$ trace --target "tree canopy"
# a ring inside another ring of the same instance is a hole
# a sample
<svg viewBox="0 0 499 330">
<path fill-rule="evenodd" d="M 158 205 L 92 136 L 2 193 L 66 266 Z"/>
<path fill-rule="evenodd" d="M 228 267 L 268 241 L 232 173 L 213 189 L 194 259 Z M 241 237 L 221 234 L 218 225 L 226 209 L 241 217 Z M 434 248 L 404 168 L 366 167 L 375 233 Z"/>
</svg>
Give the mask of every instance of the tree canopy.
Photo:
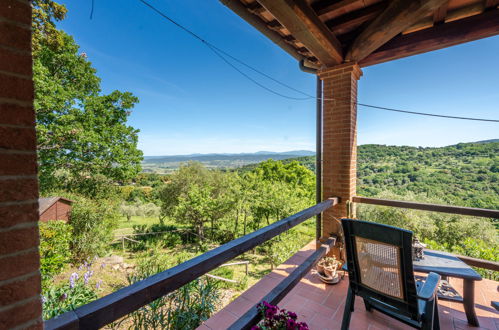
<svg viewBox="0 0 499 330">
<path fill-rule="evenodd" d="M 80 48 L 72 37 L 56 27 L 56 22 L 65 19 L 66 7 L 50 0 L 34 0 L 33 5 L 33 70 L 35 89 L 35 99 L 34 103 L 37 123 L 40 187 L 44 191 L 60 188 L 71 190 L 85 190 L 101 181 L 111 182 L 129 180 L 139 173 L 142 153 L 137 147 L 139 131 L 127 124 L 128 117 L 138 100 L 131 92 L 114 91 L 108 94 L 101 93 L 100 79 L 84 52 L 80 52 Z"/>
</svg>

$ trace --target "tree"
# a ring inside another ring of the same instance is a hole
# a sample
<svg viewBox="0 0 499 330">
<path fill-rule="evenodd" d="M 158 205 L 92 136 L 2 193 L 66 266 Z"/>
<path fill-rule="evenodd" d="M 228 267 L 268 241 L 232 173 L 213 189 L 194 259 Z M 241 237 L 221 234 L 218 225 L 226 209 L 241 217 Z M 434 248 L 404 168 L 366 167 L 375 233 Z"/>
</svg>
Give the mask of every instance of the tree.
<svg viewBox="0 0 499 330">
<path fill-rule="evenodd" d="M 221 220 L 229 214 L 235 203 L 234 193 L 232 195 L 232 188 L 235 184 L 235 177 L 231 174 L 215 170 L 208 170 L 199 163 L 192 162 L 188 164 L 180 167 L 178 171 L 171 175 L 170 180 L 160 192 L 160 198 L 162 202 L 162 213 L 167 216 L 174 217 L 176 221 L 188 224 L 194 227 L 201 238 L 205 237 L 205 227 L 208 222 L 211 226 L 211 230 L 212 238 Z"/>
<path fill-rule="evenodd" d="M 160 215 L 160 207 L 152 203 L 146 203 L 137 202 L 133 203 L 122 203 L 119 208 L 120 212 L 127 218 L 127 221 L 131 222 L 131 217 L 134 216 L 155 217 Z M 161 218 L 160 219 L 161 222 Z"/>
<path fill-rule="evenodd" d="M 127 119 L 139 99 L 128 92 L 114 91 L 109 94 L 102 94 L 100 87 L 100 80 L 85 53 L 80 53 L 79 47 L 71 36 L 56 28 L 55 22 L 65 19 L 66 7 L 49 0 L 34 0 L 33 5 L 33 71 L 35 90 L 35 99 L 34 103 L 37 124 L 40 185 L 42 191 L 46 191 L 61 188 L 78 191 L 82 190 L 89 195 L 95 191 L 87 191 L 98 183 L 108 184 L 114 181 L 124 181 L 133 177 L 140 171 L 141 151 L 137 149 L 138 131 L 127 124 Z"/>
</svg>

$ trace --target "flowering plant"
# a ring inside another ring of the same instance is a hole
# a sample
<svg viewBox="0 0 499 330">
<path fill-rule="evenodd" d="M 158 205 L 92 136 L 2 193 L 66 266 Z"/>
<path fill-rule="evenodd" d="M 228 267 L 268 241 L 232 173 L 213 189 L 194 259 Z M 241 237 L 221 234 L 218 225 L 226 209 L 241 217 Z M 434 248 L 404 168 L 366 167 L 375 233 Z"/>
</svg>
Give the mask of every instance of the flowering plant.
<svg viewBox="0 0 499 330">
<path fill-rule="evenodd" d="M 89 280 L 93 276 L 93 272 L 91 269 L 92 264 L 85 262 L 85 264 L 79 268 L 79 271 L 86 270 L 82 275 L 78 272 L 73 272 L 69 277 L 68 281 L 62 285 L 52 286 L 43 290 L 42 300 L 43 306 L 43 318 L 46 320 L 90 302 L 98 298 L 96 290 L 97 291 L 102 283 L 102 281 L 96 282 L 95 287 L 89 284 Z"/>
<path fill-rule="evenodd" d="M 251 330 L 308 330 L 309 328 L 305 322 L 297 322 L 297 314 L 293 312 L 284 309 L 280 309 L 276 306 L 272 305 L 265 301 L 264 301 L 258 305 L 258 309 L 262 316 L 262 320 L 257 326 L 253 326 Z"/>
</svg>

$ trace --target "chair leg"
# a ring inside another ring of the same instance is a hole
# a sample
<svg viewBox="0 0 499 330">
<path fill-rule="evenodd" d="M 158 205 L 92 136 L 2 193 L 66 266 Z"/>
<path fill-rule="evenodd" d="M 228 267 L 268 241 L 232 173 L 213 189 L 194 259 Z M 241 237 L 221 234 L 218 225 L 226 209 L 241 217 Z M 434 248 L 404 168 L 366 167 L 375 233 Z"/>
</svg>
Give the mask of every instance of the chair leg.
<svg viewBox="0 0 499 330">
<path fill-rule="evenodd" d="M 426 302 L 425 310 L 421 329 L 424 330 L 439 330 L 440 328 L 439 323 L 438 308 L 438 304 L 436 294 L 434 298 L 434 299 Z"/>
<path fill-rule="evenodd" d="M 365 298 L 363 299 L 366 311 L 370 312 L 372 309 L 371 305 Z"/>
<path fill-rule="evenodd" d="M 438 303 L 438 299 L 436 295 L 435 294 L 434 305 L 434 309 L 433 326 L 433 330 L 440 330 L 439 318 Z"/>
<path fill-rule="evenodd" d="M 342 323 L 341 330 L 348 330 L 351 318 L 351 313 L 353 312 L 354 308 L 355 296 L 351 288 L 349 286 L 348 291 L 347 297 L 346 299 L 344 313 Z"/>
</svg>

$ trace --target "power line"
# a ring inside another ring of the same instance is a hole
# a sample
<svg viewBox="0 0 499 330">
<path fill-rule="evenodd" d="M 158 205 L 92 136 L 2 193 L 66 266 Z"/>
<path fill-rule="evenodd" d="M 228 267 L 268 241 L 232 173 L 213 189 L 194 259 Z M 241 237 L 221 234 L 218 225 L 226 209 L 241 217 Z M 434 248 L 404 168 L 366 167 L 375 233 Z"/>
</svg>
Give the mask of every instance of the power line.
<svg viewBox="0 0 499 330">
<path fill-rule="evenodd" d="M 359 106 L 380 110 L 417 115 L 427 116 L 451 119 L 467 120 L 489 122 L 499 122 L 499 120 L 479 118 L 444 115 L 404 110 L 366 104 L 357 102 L 353 102 L 349 99 L 334 98 L 318 98 L 295 88 L 278 80 L 246 63 L 207 41 L 186 27 L 177 22 L 149 3 L 144 0 L 139 0 L 139 1 L 173 24 L 204 44 L 216 55 L 232 68 L 244 77 L 263 89 L 269 92 L 284 98 L 295 100 L 308 100 L 313 99 L 325 101 L 343 101 L 355 104 Z M 307 97 L 294 97 L 283 94 L 272 89 L 260 83 L 242 71 L 226 58 L 227 57 L 238 63 L 280 85 L 303 95 Z"/>
<path fill-rule="evenodd" d="M 182 30 L 201 42 L 206 46 L 227 64 L 235 70 L 246 78 L 254 83 L 260 87 L 272 93 L 285 98 L 296 100 L 304 100 L 314 98 L 314 97 L 296 89 L 286 84 L 281 82 L 253 67 L 236 58 L 214 45 L 204 39 L 197 34 L 185 27 L 168 16 L 155 7 L 144 0 L 138 0 L 147 6 L 161 16 Z M 283 86 L 302 94 L 308 97 L 306 98 L 299 98 L 288 96 L 278 92 L 274 91 L 258 82 L 240 70 L 226 59 L 223 55 L 229 57 L 235 61 L 266 77 L 271 80 Z"/>
<path fill-rule="evenodd" d="M 275 91 L 258 82 L 249 76 L 231 63 L 224 57 L 213 48 L 209 45 L 207 44 L 208 48 L 209 48 L 220 58 L 228 65 L 238 72 L 246 78 L 254 83 L 260 87 L 272 93 L 285 98 L 295 100 L 304 100 L 311 99 L 308 97 L 304 98 L 300 98 L 288 96 Z"/>
<path fill-rule="evenodd" d="M 468 120 L 476 121 L 493 122 L 499 122 L 499 120 L 491 119 L 478 118 L 468 117 L 453 116 L 428 113 L 417 112 L 397 109 L 388 108 L 384 107 L 365 104 L 360 103 L 356 102 L 357 105 L 376 109 L 395 112 L 412 114 L 417 115 L 429 116 L 436 117 L 453 119 Z"/>
</svg>

